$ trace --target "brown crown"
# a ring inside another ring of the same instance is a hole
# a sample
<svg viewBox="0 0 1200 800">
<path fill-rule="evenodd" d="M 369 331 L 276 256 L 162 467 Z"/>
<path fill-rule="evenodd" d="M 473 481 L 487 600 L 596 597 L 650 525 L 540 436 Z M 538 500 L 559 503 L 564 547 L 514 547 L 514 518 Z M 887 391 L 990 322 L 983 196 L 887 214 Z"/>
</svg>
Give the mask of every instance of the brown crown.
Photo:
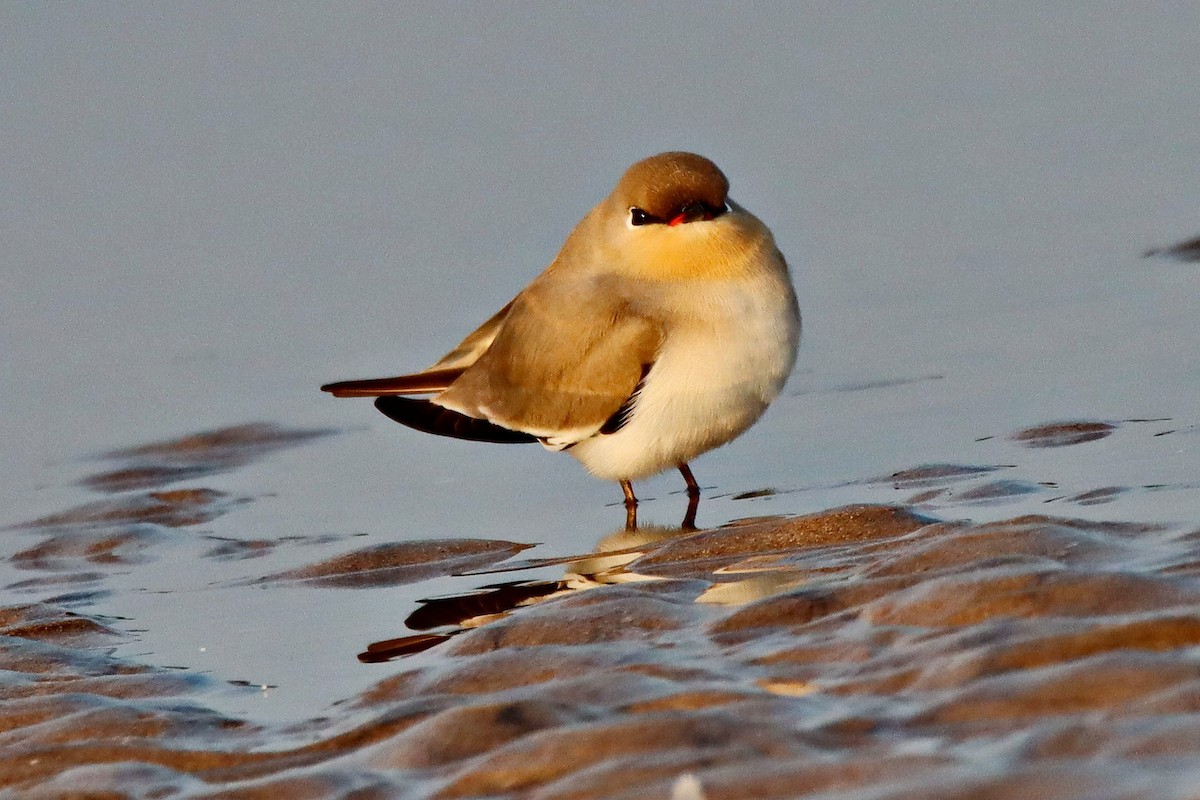
<svg viewBox="0 0 1200 800">
<path fill-rule="evenodd" d="M 729 186 L 728 179 L 713 162 L 699 155 L 685 152 L 666 152 L 642 160 L 632 165 L 624 174 L 618 183 L 613 195 L 625 208 L 636 207 L 660 219 L 669 219 L 685 206 L 694 203 L 702 203 L 709 208 L 721 208 L 725 205 Z"/>
</svg>

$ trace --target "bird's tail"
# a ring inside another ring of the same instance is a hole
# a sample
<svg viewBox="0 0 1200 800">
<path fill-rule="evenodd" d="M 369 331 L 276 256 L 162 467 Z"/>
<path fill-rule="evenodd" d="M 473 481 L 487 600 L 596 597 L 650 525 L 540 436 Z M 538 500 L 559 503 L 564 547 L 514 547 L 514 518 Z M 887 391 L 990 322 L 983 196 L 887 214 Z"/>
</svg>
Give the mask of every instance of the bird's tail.
<svg viewBox="0 0 1200 800">
<path fill-rule="evenodd" d="M 377 379 L 343 381 L 324 385 L 321 389 L 332 394 L 336 397 L 375 397 L 387 395 L 426 394 L 436 393 L 444 390 L 463 373 L 462 367 L 448 369 L 432 369 L 420 373 Z"/>
</svg>

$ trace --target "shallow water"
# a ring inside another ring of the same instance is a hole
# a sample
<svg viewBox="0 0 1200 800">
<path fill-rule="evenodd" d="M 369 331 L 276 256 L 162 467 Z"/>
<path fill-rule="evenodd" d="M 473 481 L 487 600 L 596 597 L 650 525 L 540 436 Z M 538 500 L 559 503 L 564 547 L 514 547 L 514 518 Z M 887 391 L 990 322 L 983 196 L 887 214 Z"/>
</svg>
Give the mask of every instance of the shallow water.
<svg viewBox="0 0 1200 800">
<path fill-rule="evenodd" d="M 107 9 L 88 16 L 34 6 L 6 10 L 0 93 L 0 225 L 8 267 L 0 275 L 0 343 L 5 353 L 0 437 L 0 633 L 5 634 L 0 785 L 26 796 L 106 786 L 132 796 L 434 796 L 666 796 L 678 776 L 694 772 L 707 796 L 933 796 L 1190 797 L 1196 777 L 1196 533 L 1200 528 L 1200 383 L 1194 246 L 1200 142 L 1194 99 L 1196 9 L 1062 9 L 1018 4 L 984 12 L 948 4 L 918 8 L 758 9 L 752 14 L 678 8 L 401 13 L 385 9 L 254 11 Z M 633 159 L 674 146 L 710 154 L 731 176 L 735 197 L 771 225 L 793 271 L 806 321 L 800 363 L 785 393 L 749 434 L 692 465 L 705 491 L 695 535 L 676 539 L 686 503 L 674 474 L 639 485 L 643 543 L 621 537 L 620 491 L 537 447 L 493 447 L 415 436 L 360 404 L 319 395 L 322 381 L 397 372 L 431 362 L 544 266 L 565 233 Z M 629 553 L 571 564 L 610 537 Z M 393 659 L 418 634 L 424 651 Z M 847 505 L 902 509 L 841 514 Z"/>
</svg>

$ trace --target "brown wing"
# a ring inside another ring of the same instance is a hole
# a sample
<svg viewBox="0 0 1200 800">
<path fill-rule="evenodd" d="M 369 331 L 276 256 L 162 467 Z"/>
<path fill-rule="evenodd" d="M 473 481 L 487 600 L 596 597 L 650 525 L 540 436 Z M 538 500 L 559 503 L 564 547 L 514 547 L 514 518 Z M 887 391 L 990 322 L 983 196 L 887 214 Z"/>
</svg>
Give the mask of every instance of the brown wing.
<svg viewBox="0 0 1200 800">
<path fill-rule="evenodd" d="M 428 371 L 467 367 L 474 363 L 492 343 L 516 301 L 514 299 L 481 325 L 452 350 L 430 367 Z"/>
<path fill-rule="evenodd" d="M 653 320 L 635 314 L 616 291 L 599 291 L 585 280 L 562 279 L 546 274 L 513 302 L 503 327 L 487 349 L 447 390 L 431 400 L 437 405 L 563 446 L 595 434 L 631 398 L 648 365 L 654 362 L 661 340 L 660 328 Z"/>
</svg>

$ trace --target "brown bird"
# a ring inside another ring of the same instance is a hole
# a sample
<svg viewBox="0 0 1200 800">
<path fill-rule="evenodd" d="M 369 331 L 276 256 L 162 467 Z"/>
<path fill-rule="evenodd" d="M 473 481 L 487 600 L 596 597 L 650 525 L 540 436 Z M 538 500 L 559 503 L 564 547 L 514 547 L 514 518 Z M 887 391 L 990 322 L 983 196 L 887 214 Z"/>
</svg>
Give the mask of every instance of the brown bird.
<svg viewBox="0 0 1200 800">
<path fill-rule="evenodd" d="M 377 397 L 376 407 L 392 419 L 424 432 L 486 442 L 540 442 L 546 449 L 568 451 L 594 475 L 621 482 L 632 524 L 636 501 L 631 482 L 676 466 L 684 476 L 694 512 L 699 489 L 686 462 L 739 436 L 756 421 L 781 390 L 794 364 L 800 335 L 800 314 L 786 264 L 765 224 L 728 198 L 728 180 L 714 163 L 696 154 L 669 151 L 640 161 L 629 167 L 612 192 L 579 222 L 548 269 L 445 356 L 422 372 L 388 378 L 339 382 L 321 387 L 338 397 Z"/>
</svg>

